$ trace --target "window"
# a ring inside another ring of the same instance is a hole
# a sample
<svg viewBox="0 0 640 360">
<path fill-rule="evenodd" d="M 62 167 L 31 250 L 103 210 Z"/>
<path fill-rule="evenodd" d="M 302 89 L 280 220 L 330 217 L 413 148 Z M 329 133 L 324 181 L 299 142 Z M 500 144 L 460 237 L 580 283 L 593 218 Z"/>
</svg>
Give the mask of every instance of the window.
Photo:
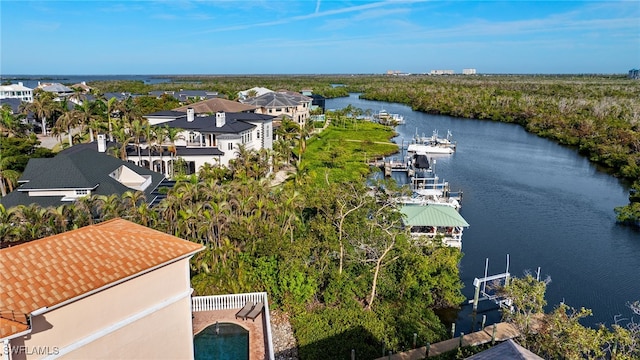
<svg viewBox="0 0 640 360">
<path fill-rule="evenodd" d="M 75 192 L 76 195 L 79 196 L 88 195 L 88 190 L 86 189 L 76 189 Z"/>
<path fill-rule="evenodd" d="M 257 139 L 260 139 L 260 130 L 258 130 L 256 134 L 257 134 Z"/>
<path fill-rule="evenodd" d="M 233 150 L 233 143 L 229 142 L 228 145 L 228 150 Z"/>
</svg>

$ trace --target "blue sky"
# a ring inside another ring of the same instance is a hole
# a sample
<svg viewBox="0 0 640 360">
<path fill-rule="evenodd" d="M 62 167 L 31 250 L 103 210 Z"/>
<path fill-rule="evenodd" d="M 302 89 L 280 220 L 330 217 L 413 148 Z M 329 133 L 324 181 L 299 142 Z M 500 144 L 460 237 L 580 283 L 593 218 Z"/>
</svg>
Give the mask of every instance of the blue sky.
<svg viewBox="0 0 640 360">
<path fill-rule="evenodd" d="M 115 74 L 317 74 L 381 73 L 392 70 L 414 73 L 424 73 L 434 69 L 450 69 L 459 74 L 463 68 L 476 68 L 479 73 L 625 73 L 630 69 L 640 67 L 640 1 L 402 1 L 256 0 L 234 1 L 219 0 L 115 1 L 60 1 L 0 0 L 1 40 L 0 74 L 108 75 Z"/>
</svg>

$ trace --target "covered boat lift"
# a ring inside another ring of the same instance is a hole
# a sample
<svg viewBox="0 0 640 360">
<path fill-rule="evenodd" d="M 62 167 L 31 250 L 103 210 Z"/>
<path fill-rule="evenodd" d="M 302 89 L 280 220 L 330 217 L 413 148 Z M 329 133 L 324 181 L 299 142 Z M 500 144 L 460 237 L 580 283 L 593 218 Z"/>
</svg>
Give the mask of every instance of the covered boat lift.
<svg viewBox="0 0 640 360">
<path fill-rule="evenodd" d="M 454 207 L 444 204 L 414 205 L 408 204 L 403 206 L 400 210 L 404 216 L 404 222 L 405 226 L 409 227 L 412 237 L 418 237 L 425 236 L 432 239 L 439 235 L 443 236 L 442 240 L 444 245 L 461 249 L 462 245 L 462 235 L 464 227 L 470 227 L 467 222 Z"/>
</svg>

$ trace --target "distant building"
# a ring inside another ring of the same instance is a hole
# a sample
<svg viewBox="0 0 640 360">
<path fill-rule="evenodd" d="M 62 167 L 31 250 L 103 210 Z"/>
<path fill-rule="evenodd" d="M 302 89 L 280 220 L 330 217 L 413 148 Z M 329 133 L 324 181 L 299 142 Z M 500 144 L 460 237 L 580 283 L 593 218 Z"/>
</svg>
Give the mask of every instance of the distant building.
<svg viewBox="0 0 640 360">
<path fill-rule="evenodd" d="M 38 88 L 44 91 L 53 93 L 57 96 L 64 97 L 69 96 L 74 94 L 74 90 L 60 83 L 42 83 L 38 82 Z"/>
<path fill-rule="evenodd" d="M 261 87 L 253 87 L 253 88 L 243 91 L 238 92 L 238 99 L 241 101 L 246 100 L 253 97 L 258 97 L 267 93 L 270 93 L 274 91 L 267 88 Z"/>
<path fill-rule="evenodd" d="M 90 93 L 92 89 L 92 87 L 88 86 L 85 81 L 82 81 L 82 82 L 75 84 L 70 87 L 73 89 L 79 89 L 84 93 Z"/>
<path fill-rule="evenodd" d="M 411 74 L 398 70 L 387 70 L 386 74 L 388 75 L 399 76 L 407 76 Z"/>
<path fill-rule="evenodd" d="M 314 92 L 310 89 L 304 89 L 299 92 L 303 95 L 309 97 L 313 99 L 312 101 L 310 110 L 312 111 L 319 108 L 322 109 L 322 112 L 324 115 L 325 109 L 326 98 L 321 95 L 315 94 L 312 93 Z M 318 121 L 320 120 L 314 119 L 311 120 Z"/>
<path fill-rule="evenodd" d="M 0 99 L 18 99 L 22 101 L 29 102 L 33 102 L 33 89 L 24 86 L 22 82 L 17 83 L 19 84 L 4 85 L 0 86 Z"/>
<path fill-rule="evenodd" d="M 477 72 L 475 68 L 465 68 L 467 69 L 463 69 L 462 72 L 463 75 L 473 75 L 477 74 Z"/>
<path fill-rule="evenodd" d="M 455 74 L 454 70 L 431 70 L 430 73 L 430 75 L 451 75 Z"/>
<path fill-rule="evenodd" d="M 628 78 L 633 79 L 640 79 L 640 69 L 633 69 L 629 70 Z"/>
<path fill-rule="evenodd" d="M 288 91 L 279 91 L 277 92 L 271 92 L 242 101 L 243 103 L 257 107 L 256 113 L 271 115 L 279 119 L 284 116 L 290 119 L 299 125 L 303 127 L 310 115 L 310 110 L 313 99 L 296 92 Z"/>
<path fill-rule="evenodd" d="M 170 96 L 174 98 L 183 103 L 189 101 L 199 101 L 217 98 L 219 93 L 214 91 L 196 90 L 191 90 L 169 91 L 163 91 L 152 91 L 148 94 L 157 98 L 161 98 L 163 96 Z"/>
</svg>

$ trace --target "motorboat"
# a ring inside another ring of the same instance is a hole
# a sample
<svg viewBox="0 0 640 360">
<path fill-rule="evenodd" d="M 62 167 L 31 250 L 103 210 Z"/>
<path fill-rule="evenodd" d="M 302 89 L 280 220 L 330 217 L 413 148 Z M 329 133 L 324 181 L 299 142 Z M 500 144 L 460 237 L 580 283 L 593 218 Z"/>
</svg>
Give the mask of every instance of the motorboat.
<svg viewBox="0 0 640 360">
<path fill-rule="evenodd" d="M 428 137 L 415 135 L 412 143 L 407 146 L 407 156 L 433 154 L 451 154 L 455 152 L 456 148 L 456 143 L 452 141 L 452 136 L 450 131 L 447 131 L 447 138 L 439 138 L 437 130 L 434 130 L 432 136 Z"/>
</svg>

